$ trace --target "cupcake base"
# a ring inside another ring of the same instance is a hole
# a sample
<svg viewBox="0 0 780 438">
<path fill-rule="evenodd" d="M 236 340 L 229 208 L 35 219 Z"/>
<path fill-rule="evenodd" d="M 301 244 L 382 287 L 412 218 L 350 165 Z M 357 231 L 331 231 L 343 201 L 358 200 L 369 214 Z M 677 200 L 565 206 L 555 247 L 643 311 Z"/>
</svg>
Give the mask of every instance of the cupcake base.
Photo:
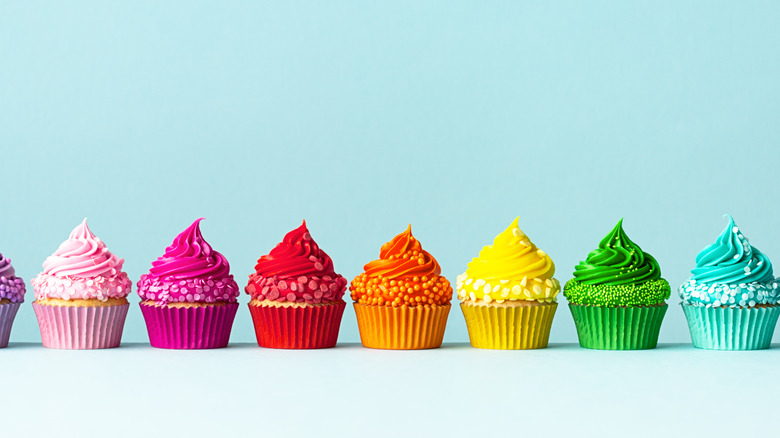
<svg viewBox="0 0 780 438">
<path fill-rule="evenodd" d="M 635 307 L 607 307 L 576 305 L 570 302 L 569 306 L 576 325 L 580 346 L 589 349 L 614 350 L 630 350 L 651 349 L 656 348 L 661 325 L 668 306 L 667 304 L 657 306 Z"/>
<path fill-rule="evenodd" d="M 464 315 L 471 345 L 476 348 L 510 350 L 547 348 L 552 323 L 557 307 L 557 303 L 506 301 L 500 304 L 493 303 L 477 304 L 466 302 L 461 303 L 461 309 Z"/>
<path fill-rule="evenodd" d="M 354 303 L 361 340 L 364 347 L 379 349 L 402 350 L 428 349 L 441 347 L 448 315 L 451 307 L 450 303 L 440 306 L 418 307 L 402 307 L 372 306 Z"/>
<path fill-rule="evenodd" d="M 311 349 L 330 348 L 336 345 L 341 321 L 346 304 L 343 300 L 336 301 L 321 305 L 302 304 L 294 306 L 275 305 L 264 301 L 250 302 L 248 306 L 253 320 L 257 340 L 259 347 L 285 349 Z"/>
<path fill-rule="evenodd" d="M 11 331 L 14 319 L 22 303 L 9 303 L 0 304 L 0 348 L 4 348 L 8 346 Z"/>
<path fill-rule="evenodd" d="M 769 348 L 780 313 L 780 306 L 744 308 L 712 307 L 694 306 L 681 304 L 687 319 L 692 341 L 694 347 L 702 349 L 719 350 L 756 350 Z"/>
<path fill-rule="evenodd" d="M 39 325 L 43 346 L 47 348 L 80 350 L 85 349 L 99 349 L 114 348 L 120 346 L 125 320 L 130 304 L 123 300 L 125 304 L 101 306 L 71 306 L 49 305 L 37 301 L 32 303 Z"/>
<path fill-rule="evenodd" d="M 224 303 L 202 306 L 186 306 L 158 305 L 154 303 L 142 302 L 140 306 L 146 323 L 151 345 L 156 348 L 171 349 L 204 349 L 223 348 L 228 345 L 231 330 L 238 307 L 238 303 Z"/>
</svg>

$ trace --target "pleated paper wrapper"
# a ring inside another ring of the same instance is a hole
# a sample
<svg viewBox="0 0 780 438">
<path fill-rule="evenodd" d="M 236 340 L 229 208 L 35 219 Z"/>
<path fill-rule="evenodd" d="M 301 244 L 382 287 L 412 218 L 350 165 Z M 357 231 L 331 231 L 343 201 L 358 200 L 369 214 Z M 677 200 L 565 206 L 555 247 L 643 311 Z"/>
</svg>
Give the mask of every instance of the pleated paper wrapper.
<svg viewBox="0 0 780 438">
<path fill-rule="evenodd" d="M 449 303 L 441 306 L 413 307 L 370 306 L 354 303 L 361 340 L 364 347 L 380 349 L 401 350 L 426 349 L 441 347 L 448 315 L 451 307 Z"/>
<path fill-rule="evenodd" d="M 528 306 L 493 306 L 471 305 L 461 302 L 461 309 L 464 315 L 471 344 L 475 348 L 511 350 L 547 348 L 553 318 L 557 307 L 557 303 L 543 304 Z"/>
<path fill-rule="evenodd" d="M 630 350 L 651 349 L 656 347 L 660 330 L 668 305 L 637 307 L 614 307 L 584 306 L 573 304 L 568 304 L 574 319 L 580 344 L 583 348 L 609 350 Z"/>
<path fill-rule="evenodd" d="M 56 306 L 42 305 L 34 302 L 33 307 L 39 324 L 43 346 L 48 348 L 61 349 L 102 349 L 119 347 L 121 339 L 129 304 L 110 306 L 81 307 L 73 306 Z"/>
<path fill-rule="evenodd" d="M 290 349 L 311 349 L 330 348 L 336 345 L 341 321 L 346 304 L 343 300 L 329 305 L 315 306 L 311 305 L 299 307 L 280 307 L 260 305 L 249 305 L 250 312 L 252 317 L 259 346 L 267 348 Z"/>
<path fill-rule="evenodd" d="M 203 349 L 222 348 L 228 346 L 231 330 L 238 307 L 238 303 L 226 303 L 222 305 L 213 305 L 205 307 L 181 307 L 146 305 L 141 303 L 141 309 L 146 323 L 151 345 L 156 348 L 173 349 Z"/>
<path fill-rule="evenodd" d="M 16 314 L 22 303 L 8 303 L 0 305 L 0 348 L 4 348 L 8 346 L 12 327 Z"/>
<path fill-rule="evenodd" d="M 720 350 L 756 350 L 769 348 L 780 313 L 780 306 L 745 308 L 704 307 L 687 305 L 682 304 L 682 307 L 687 319 L 694 347 L 703 349 Z"/>
</svg>

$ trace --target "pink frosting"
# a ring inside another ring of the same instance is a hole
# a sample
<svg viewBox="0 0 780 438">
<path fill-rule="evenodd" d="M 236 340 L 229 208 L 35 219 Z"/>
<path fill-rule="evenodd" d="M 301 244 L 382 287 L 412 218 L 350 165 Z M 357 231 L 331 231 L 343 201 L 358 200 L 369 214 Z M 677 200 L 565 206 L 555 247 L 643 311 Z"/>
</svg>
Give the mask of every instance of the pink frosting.
<svg viewBox="0 0 780 438">
<path fill-rule="evenodd" d="M 175 302 L 201 302 L 205 303 L 222 302 L 235 302 L 239 292 L 238 286 L 230 272 L 229 264 L 224 256 L 212 248 L 203 238 L 199 226 L 201 219 L 197 220 L 174 239 L 173 243 L 165 249 L 165 254 L 153 262 L 149 273 L 141 276 L 138 286 L 138 293 L 142 299 L 153 301 L 163 304 Z"/>
<path fill-rule="evenodd" d="M 68 239 L 50 256 L 43 262 L 43 271 L 32 282 L 36 299 L 54 298 L 67 300 L 72 299 L 98 299 L 104 302 L 110 298 L 124 298 L 131 292 L 132 283 L 125 272 L 121 271 L 124 260 L 111 253 L 103 242 L 89 230 L 86 219 L 71 232 Z"/>
</svg>

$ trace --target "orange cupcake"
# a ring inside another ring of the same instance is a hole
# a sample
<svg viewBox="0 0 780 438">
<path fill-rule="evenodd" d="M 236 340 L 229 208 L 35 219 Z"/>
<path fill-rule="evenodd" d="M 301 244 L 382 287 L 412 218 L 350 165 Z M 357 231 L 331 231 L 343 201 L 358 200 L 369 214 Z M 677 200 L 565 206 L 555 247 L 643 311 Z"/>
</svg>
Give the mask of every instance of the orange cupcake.
<svg viewBox="0 0 780 438">
<path fill-rule="evenodd" d="M 453 290 L 448 280 L 441 275 L 441 269 L 437 261 L 421 247 L 420 242 L 411 234 L 411 224 L 405 232 L 398 235 L 381 247 L 380 258 L 365 265 L 364 272 L 356 277 L 349 286 L 356 313 L 362 343 L 365 347 L 383 349 L 426 349 L 439 347 L 442 343 Z"/>
</svg>

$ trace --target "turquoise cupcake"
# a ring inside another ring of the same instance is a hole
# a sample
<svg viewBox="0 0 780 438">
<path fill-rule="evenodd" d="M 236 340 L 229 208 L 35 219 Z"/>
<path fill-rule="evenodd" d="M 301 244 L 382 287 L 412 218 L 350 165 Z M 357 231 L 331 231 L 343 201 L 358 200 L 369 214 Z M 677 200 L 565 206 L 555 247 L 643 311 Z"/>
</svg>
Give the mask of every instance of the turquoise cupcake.
<svg viewBox="0 0 780 438">
<path fill-rule="evenodd" d="M 732 217 L 726 214 L 729 223 L 716 242 L 703 249 L 696 257 L 696 267 L 691 271 L 693 276 L 679 287 L 682 308 L 687 318 L 693 344 L 697 348 L 719 350 L 752 350 L 769 348 L 780 311 L 778 282 L 773 275 L 772 264 L 767 256 L 751 245 L 736 225 Z"/>
</svg>

